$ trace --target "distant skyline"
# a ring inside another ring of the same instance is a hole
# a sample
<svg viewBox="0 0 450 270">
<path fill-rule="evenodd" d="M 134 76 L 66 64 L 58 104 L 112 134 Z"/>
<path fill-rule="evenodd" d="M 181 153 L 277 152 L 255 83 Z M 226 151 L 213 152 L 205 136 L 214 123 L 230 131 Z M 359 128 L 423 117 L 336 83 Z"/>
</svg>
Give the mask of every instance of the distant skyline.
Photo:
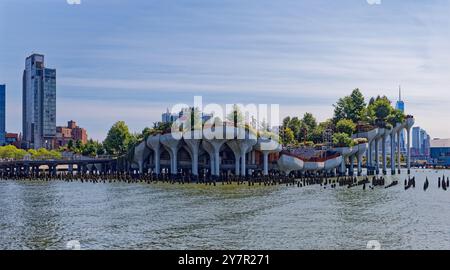
<svg viewBox="0 0 450 270">
<path fill-rule="evenodd" d="M 0 84 L 7 84 L 7 132 L 22 132 L 22 75 L 26 57 L 34 52 L 45 54 L 47 65 L 57 70 L 57 125 L 62 125 L 71 119 L 85 127 L 92 138 L 102 140 L 114 121 L 124 120 L 132 131 L 138 132 L 161 118 L 161 113 L 176 103 L 192 103 L 194 95 L 202 95 L 204 102 L 219 103 L 279 103 L 282 116 L 300 116 L 309 111 L 321 121 L 333 116 L 332 104 L 355 88 L 360 88 L 368 100 L 372 96 L 387 95 L 395 106 L 398 96 L 398 86 L 402 85 L 402 98 L 405 103 L 405 113 L 415 115 L 417 125 L 428 131 L 431 137 L 448 138 L 450 133 L 447 122 L 450 98 L 450 2 L 446 0 L 406 1 L 383 0 L 380 5 L 369 5 L 366 0 L 348 0 L 336 1 L 322 0 L 296 1 L 242 0 L 210 1 L 205 0 L 155 1 L 83 0 L 80 5 L 68 5 L 66 0 L 1 0 L 0 8 Z"/>
</svg>

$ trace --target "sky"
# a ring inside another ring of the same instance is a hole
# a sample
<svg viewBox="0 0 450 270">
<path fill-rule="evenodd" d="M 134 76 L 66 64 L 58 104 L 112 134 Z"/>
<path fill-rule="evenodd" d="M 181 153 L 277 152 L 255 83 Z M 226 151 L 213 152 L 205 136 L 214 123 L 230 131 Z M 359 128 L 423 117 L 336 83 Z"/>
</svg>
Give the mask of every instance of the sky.
<svg viewBox="0 0 450 270">
<path fill-rule="evenodd" d="M 81 4 L 69 5 L 66 0 L 0 0 L 0 84 L 7 84 L 7 132 L 21 132 L 22 74 L 26 57 L 34 52 L 45 54 L 46 67 L 57 69 L 57 125 L 63 125 L 69 120 L 74 120 L 88 131 L 89 136 L 98 140 L 104 139 L 110 126 L 118 120 L 124 120 L 132 131 L 137 132 L 161 119 L 161 113 L 177 103 L 193 104 L 194 96 L 203 96 L 203 103 L 228 104 L 232 103 L 279 104 L 281 116 L 301 116 L 306 112 L 311 112 L 321 121 L 332 117 L 334 104 L 339 97 L 350 94 L 354 88 L 360 88 L 368 100 L 371 96 L 384 95 L 396 102 L 400 84 L 407 114 L 415 115 L 417 125 L 428 131 L 432 138 L 450 138 L 450 126 L 447 121 L 450 111 L 450 1 L 444 0 L 291 0 L 130 0 L 81 0 Z"/>
</svg>

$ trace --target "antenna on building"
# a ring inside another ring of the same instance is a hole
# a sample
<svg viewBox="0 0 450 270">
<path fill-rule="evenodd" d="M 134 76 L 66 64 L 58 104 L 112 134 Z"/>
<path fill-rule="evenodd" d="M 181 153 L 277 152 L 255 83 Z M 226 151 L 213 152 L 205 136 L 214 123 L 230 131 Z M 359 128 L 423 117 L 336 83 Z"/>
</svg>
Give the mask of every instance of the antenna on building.
<svg viewBox="0 0 450 270">
<path fill-rule="evenodd" d="M 401 94 L 401 85 L 399 85 L 399 101 L 402 101 Z"/>
</svg>

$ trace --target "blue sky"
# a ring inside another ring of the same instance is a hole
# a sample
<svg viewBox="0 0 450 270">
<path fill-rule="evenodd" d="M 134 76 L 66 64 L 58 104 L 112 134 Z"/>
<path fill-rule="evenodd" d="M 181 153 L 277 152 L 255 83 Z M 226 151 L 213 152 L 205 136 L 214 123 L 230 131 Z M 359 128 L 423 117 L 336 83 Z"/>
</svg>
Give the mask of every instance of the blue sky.
<svg viewBox="0 0 450 270">
<path fill-rule="evenodd" d="M 321 120 L 331 117 L 335 100 L 358 86 L 367 97 L 384 93 L 394 101 L 398 94 L 398 84 L 402 85 L 407 112 L 415 115 L 417 124 L 428 130 L 432 137 L 450 137 L 447 121 L 450 110 L 450 16 L 450 0 L 382 0 L 381 5 L 369 5 L 366 0 L 294 0 L 290 1 L 246 0 L 188 0 L 158 1 L 82 0 L 81 5 L 68 5 L 65 0 L 0 0 L 0 83 L 7 83 L 7 130 L 13 132 L 21 131 L 21 79 L 25 58 L 34 51 L 46 55 L 46 67 L 57 68 L 57 124 L 61 125 L 71 118 L 87 129 L 93 139 L 103 139 L 109 127 L 117 120 L 125 120 L 133 131 L 139 131 L 159 120 L 161 112 L 176 103 L 193 103 L 193 95 L 202 95 L 205 103 L 279 103 L 282 116 L 312 112 Z"/>
</svg>

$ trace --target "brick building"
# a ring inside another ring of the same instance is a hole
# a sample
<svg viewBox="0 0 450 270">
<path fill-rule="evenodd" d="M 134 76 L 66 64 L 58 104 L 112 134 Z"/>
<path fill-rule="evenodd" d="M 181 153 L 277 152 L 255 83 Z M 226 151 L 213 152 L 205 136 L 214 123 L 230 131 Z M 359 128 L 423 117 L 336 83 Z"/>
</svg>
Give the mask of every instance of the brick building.
<svg viewBox="0 0 450 270">
<path fill-rule="evenodd" d="M 56 146 L 58 147 L 68 145 L 69 141 L 73 141 L 74 143 L 79 140 L 80 141 L 84 144 L 86 144 L 88 139 L 87 136 L 87 131 L 83 128 L 77 126 L 76 122 L 71 120 L 72 121 L 68 121 L 67 127 L 59 126 L 56 129 L 57 134 L 56 135 Z"/>
</svg>

